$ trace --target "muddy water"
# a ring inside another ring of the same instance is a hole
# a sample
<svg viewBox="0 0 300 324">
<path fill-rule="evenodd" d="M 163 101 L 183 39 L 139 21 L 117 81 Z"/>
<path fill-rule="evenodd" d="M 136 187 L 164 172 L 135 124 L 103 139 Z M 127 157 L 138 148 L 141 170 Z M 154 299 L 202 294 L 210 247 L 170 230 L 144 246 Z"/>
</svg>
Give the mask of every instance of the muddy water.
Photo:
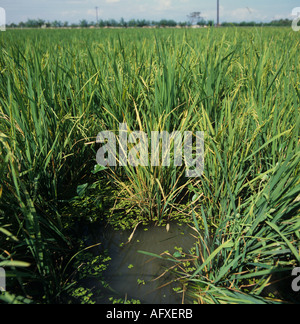
<svg viewBox="0 0 300 324">
<path fill-rule="evenodd" d="M 125 244 L 133 231 L 116 231 L 109 227 L 104 228 L 97 236 L 98 241 L 103 242 L 102 249 L 108 250 L 108 254 L 112 259 L 108 268 L 104 273 L 104 278 L 114 292 L 115 298 L 122 298 L 128 300 L 134 299 L 139 300 L 144 304 L 180 304 L 182 301 L 182 293 L 176 293 L 173 288 L 182 287 L 179 281 L 171 283 L 175 278 L 173 271 L 168 271 L 165 275 L 158 279 L 157 278 L 176 263 L 142 254 L 138 251 L 144 251 L 157 254 L 160 254 L 167 250 L 172 255 L 177 251 L 174 247 L 181 248 L 185 254 L 189 252 L 197 241 L 192 235 L 197 235 L 188 225 L 179 226 L 178 224 L 171 223 L 169 232 L 167 232 L 166 227 L 142 226 L 138 226 L 130 243 Z M 100 303 L 106 303 L 112 294 L 110 290 L 107 295 L 98 302 Z"/>
</svg>

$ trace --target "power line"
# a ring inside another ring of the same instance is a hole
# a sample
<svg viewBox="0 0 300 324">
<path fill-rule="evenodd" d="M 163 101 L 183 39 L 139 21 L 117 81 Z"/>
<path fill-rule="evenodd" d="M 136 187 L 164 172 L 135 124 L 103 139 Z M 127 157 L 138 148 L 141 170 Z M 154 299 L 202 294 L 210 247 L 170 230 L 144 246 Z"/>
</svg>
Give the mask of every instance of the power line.
<svg viewBox="0 0 300 324">
<path fill-rule="evenodd" d="M 97 25 L 99 23 L 98 12 L 98 7 L 94 8 L 96 9 L 96 19 Z"/>
<path fill-rule="evenodd" d="M 220 26 L 220 5 L 219 0 L 217 0 L 217 26 Z"/>
</svg>

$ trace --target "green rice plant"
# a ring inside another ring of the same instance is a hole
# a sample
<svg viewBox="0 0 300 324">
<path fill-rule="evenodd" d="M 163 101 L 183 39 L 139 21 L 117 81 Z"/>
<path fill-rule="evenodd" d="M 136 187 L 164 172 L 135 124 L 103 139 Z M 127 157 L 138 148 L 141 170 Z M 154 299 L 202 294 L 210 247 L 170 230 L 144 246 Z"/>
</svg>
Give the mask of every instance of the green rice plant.
<svg viewBox="0 0 300 324">
<path fill-rule="evenodd" d="M 209 134 L 206 138 L 205 170 L 203 177 L 197 186 L 192 189 L 196 196 L 201 198 L 195 212 L 205 229 L 204 233 L 199 232 L 200 244 L 196 272 L 190 277 L 192 285 L 191 293 L 200 303 L 226 303 L 261 302 L 252 298 L 260 295 L 272 281 L 272 275 L 277 272 L 291 273 L 291 269 L 299 264 L 299 235 L 296 229 L 299 224 L 299 162 L 299 68 L 295 63 L 298 53 L 296 48 L 298 42 L 286 42 L 286 52 L 279 51 L 273 61 L 265 42 L 253 40 L 249 55 L 244 52 L 240 59 L 245 62 L 251 58 L 252 63 L 240 65 L 235 63 L 237 72 L 241 68 L 241 80 L 245 80 L 230 97 L 226 96 L 223 100 L 218 115 L 209 116 L 207 109 L 203 109 L 204 120 L 202 126 Z M 272 42 L 268 44 L 268 48 L 277 47 L 277 43 L 273 36 Z M 251 74 L 244 76 L 246 65 Z"/>
<path fill-rule="evenodd" d="M 28 261 L 31 265 L 29 272 L 35 276 L 24 275 L 30 282 L 37 282 L 41 290 L 36 293 L 39 299 L 49 302 L 54 300 L 61 289 L 62 281 L 60 277 L 55 258 L 69 250 L 71 241 L 62 233 L 64 226 L 61 216 L 59 201 L 69 179 L 75 180 L 74 166 L 80 162 L 75 158 L 70 165 L 68 157 L 75 155 L 76 142 L 73 141 L 74 132 L 80 134 L 77 139 L 82 139 L 84 126 L 77 127 L 83 117 L 78 114 L 72 116 L 72 107 L 65 106 L 61 97 L 60 82 L 65 82 L 57 75 L 62 72 L 56 63 L 54 72 L 49 66 L 49 60 L 45 63 L 45 56 L 37 43 L 35 47 L 31 47 L 31 53 L 28 45 L 23 50 L 15 45 L 11 53 L 3 50 L 0 58 L 1 72 L 0 103 L 0 129 L 1 139 L 0 143 L 1 179 L 1 191 L 0 208 L 4 226 L 12 226 L 12 233 L 21 243 L 11 245 L 7 250 L 13 257 Z M 31 295 L 23 290 L 22 275 L 18 274 L 17 278 L 24 295 Z M 82 142 L 81 147 L 81 153 L 85 155 L 85 148 Z M 85 164 L 80 163 L 83 170 Z"/>
<path fill-rule="evenodd" d="M 180 201 L 179 197 L 183 198 L 188 185 L 193 181 L 185 178 L 185 167 L 178 168 L 172 165 L 168 167 L 156 166 L 151 166 L 151 153 L 149 153 L 148 160 L 148 166 L 140 166 L 136 167 L 128 165 L 120 170 L 110 170 L 115 183 L 121 190 L 121 194 L 125 191 L 127 199 L 134 205 L 138 206 L 144 216 L 145 216 L 151 221 L 158 220 L 160 223 L 167 214 L 168 216 Z M 166 122 L 169 117 L 162 114 L 157 124 L 151 120 L 143 126 L 142 121 L 139 127 L 140 131 L 148 130 L 148 134 L 151 134 L 151 130 L 163 132 Z M 182 115 L 182 122 L 178 129 L 182 134 L 188 129 L 185 121 L 191 117 Z M 174 141 L 172 141 L 170 149 L 171 151 L 171 163 L 174 163 Z M 146 121 L 146 118 L 141 119 L 137 110 L 137 119 Z M 151 137 L 149 137 L 149 150 L 151 147 Z M 170 219 L 169 215 L 168 220 Z"/>
<path fill-rule="evenodd" d="M 259 302 L 264 288 L 272 283 L 272 278 L 275 273 L 291 273 L 292 269 L 299 265 L 300 257 L 298 249 L 300 236 L 296 234 L 299 229 L 299 219 L 295 218 L 295 214 L 299 208 L 299 203 L 296 199 L 299 194 L 300 188 L 299 179 L 290 176 L 297 170 L 299 155 L 288 157 L 286 162 L 276 168 L 272 173 L 269 179 L 258 192 L 248 199 L 246 203 L 238 208 L 236 215 L 230 214 L 224 215 L 218 227 L 210 230 L 207 226 L 201 234 L 195 217 L 196 226 L 199 231 L 200 242 L 197 258 L 197 270 L 187 279 L 191 284 L 189 293 L 201 303 L 230 303 L 253 302 Z M 238 299 L 232 299 L 233 295 L 242 293 Z M 202 208 L 202 218 L 207 222 L 205 213 Z M 267 298 L 265 302 L 271 302 Z"/>
<path fill-rule="evenodd" d="M 280 303 L 287 302 L 277 297 L 264 296 L 264 289 L 272 284 L 274 275 L 291 273 L 292 269 L 299 266 L 300 256 L 298 249 L 299 245 L 299 216 L 295 217 L 300 205 L 299 199 L 300 185 L 299 178 L 290 176 L 295 172 L 299 172 L 298 167 L 299 154 L 288 157 L 286 162 L 277 166 L 263 186 L 256 192 L 242 205 L 236 208 L 236 214 L 233 213 L 233 208 L 224 213 L 217 226 L 209 226 L 209 216 L 202 206 L 200 216 L 193 210 L 194 228 L 199 234 L 199 239 L 194 260 L 196 270 L 191 273 L 185 268 L 180 259 L 169 257 L 168 261 L 174 261 L 177 266 L 176 277 L 187 287 L 185 291 L 185 299 L 195 301 L 202 304 L 257 304 Z M 228 204 L 231 205 L 235 203 L 232 197 L 232 192 L 228 192 L 227 196 Z M 142 252 L 153 257 L 152 253 Z M 198 221 L 201 217 L 201 227 Z"/>
<path fill-rule="evenodd" d="M 299 130 L 299 40 L 296 33 L 286 28 L 212 29 L 196 30 L 174 29 L 144 30 L 38 30 L 8 31 L 0 35 L 0 216 L 2 258 L 29 263 L 30 267 L 19 269 L 9 268 L 16 279 L 6 298 L 13 301 L 13 296 L 31 296 L 38 301 L 52 302 L 57 299 L 66 281 L 62 270 L 69 260 L 65 260 L 76 239 L 65 234 L 71 223 L 61 215 L 65 202 L 77 195 L 76 188 L 95 181 L 89 176 L 95 164 L 96 150 L 95 140 L 98 133 L 104 130 L 117 131 L 120 123 L 126 123 L 129 131 L 167 131 L 205 131 L 205 169 L 202 178 L 191 180 L 185 178 L 185 167 L 132 167 L 112 168 L 108 171 L 112 186 L 117 186 L 121 196 L 129 206 L 141 211 L 140 218 L 159 221 L 170 219 L 173 210 L 182 210 L 182 217 L 191 217 L 194 210 L 195 221 L 208 230 L 207 237 L 198 236 L 205 248 L 199 246 L 198 257 L 202 260 L 190 282 L 194 288 L 189 293 L 204 302 L 256 301 L 262 290 L 278 261 L 278 269 L 284 269 L 284 261 L 290 267 L 297 260 L 295 248 L 299 239 L 299 218 L 296 200 L 298 194 Z M 246 293 L 244 281 L 255 279 L 256 262 L 262 285 L 256 284 Z M 205 289 L 211 289 L 205 301 L 200 285 L 203 280 Z M 279 255 L 284 257 L 290 253 L 291 261 L 278 260 Z M 233 244 L 237 247 L 235 257 L 231 252 Z M 211 277 L 205 272 L 210 266 L 212 270 Z M 228 273 L 230 264 L 235 270 Z"/>
<path fill-rule="evenodd" d="M 294 34 L 290 33 L 282 49 L 278 49 L 279 38 L 264 30 L 251 33 L 238 31 L 234 35 L 224 34 L 223 39 L 209 40 L 211 52 L 202 52 L 203 59 L 190 70 L 190 80 L 199 80 L 196 87 L 203 92 L 196 100 L 197 130 L 205 131 L 205 169 L 202 178 L 194 185 L 188 187 L 194 194 L 193 212 L 195 225 L 199 233 L 199 244 L 195 265 L 197 269 L 192 275 L 184 271 L 178 273 L 178 277 L 188 284 L 186 295 L 196 299 L 200 303 L 265 303 L 282 301 L 263 298 L 263 293 L 276 273 L 291 273 L 291 269 L 299 264 L 299 232 L 299 176 L 299 66 L 296 62 L 299 58 L 297 48 L 300 42 L 293 38 Z M 197 93 L 192 83 L 188 85 L 191 93 Z M 200 48 L 191 41 L 191 48 Z M 270 36 L 270 42 L 265 42 Z"/>
<path fill-rule="evenodd" d="M 145 60 L 149 65 L 138 78 L 128 66 L 128 62 L 123 59 L 131 60 L 126 53 L 126 49 L 119 42 L 121 57 L 111 57 L 113 67 L 112 71 L 116 84 L 113 89 L 123 89 L 125 85 L 123 80 L 129 78 L 130 83 L 125 86 L 133 90 L 136 97 L 124 90 L 118 90 L 116 95 L 110 85 L 106 87 L 107 100 L 104 104 L 105 122 L 106 130 L 117 130 L 120 123 L 126 123 L 130 131 L 142 131 L 148 134 L 149 142 L 151 148 L 151 131 L 172 133 L 174 131 L 184 132 L 193 130 L 197 121 L 193 115 L 195 109 L 192 104 L 190 109 L 184 109 L 185 103 L 181 103 L 179 90 L 177 86 L 178 78 L 182 77 L 177 69 L 176 52 L 170 57 L 168 50 L 161 41 L 156 40 L 156 47 L 159 54 L 159 61 L 154 63 L 151 57 Z M 165 217 L 170 214 L 179 197 L 191 181 L 185 179 L 185 168 L 167 167 L 151 167 L 151 156 L 149 155 L 148 167 L 124 167 L 119 170 L 111 170 L 115 184 L 127 193 L 129 201 L 140 208 L 142 212 L 148 219 L 161 221 Z M 157 70 L 161 65 L 162 75 L 157 72 L 149 77 L 148 72 Z M 174 153 L 172 149 L 172 160 L 174 162 Z M 120 98 L 120 91 L 123 96 Z"/>
</svg>

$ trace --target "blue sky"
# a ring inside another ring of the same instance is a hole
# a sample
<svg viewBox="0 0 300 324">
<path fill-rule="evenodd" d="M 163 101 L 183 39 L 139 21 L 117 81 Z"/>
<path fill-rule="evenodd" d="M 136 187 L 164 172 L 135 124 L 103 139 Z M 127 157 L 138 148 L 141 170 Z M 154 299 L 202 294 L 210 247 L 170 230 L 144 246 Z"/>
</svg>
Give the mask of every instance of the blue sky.
<svg viewBox="0 0 300 324">
<path fill-rule="evenodd" d="M 85 19 L 92 21 L 96 21 L 96 12 L 95 7 L 99 6 L 99 17 L 103 19 L 114 19 L 119 20 L 122 16 L 126 21 L 133 18 L 138 19 L 158 20 L 163 18 L 172 19 L 179 21 L 186 21 L 188 14 L 194 11 L 201 11 L 204 18 L 215 20 L 216 14 L 216 0 L 207 1 L 205 0 L 0 0 L 0 6 L 6 10 L 7 19 L 7 23 L 26 21 L 28 18 L 35 19 L 39 18 L 51 21 L 56 20 L 75 22 Z M 230 21 L 234 22 L 243 21 L 269 21 L 274 19 L 287 18 L 291 18 L 292 9 L 296 7 L 300 7 L 300 0 L 242 0 L 238 1 L 234 0 L 220 0 L 220 7 L 221 21 Z"/>
</svg>

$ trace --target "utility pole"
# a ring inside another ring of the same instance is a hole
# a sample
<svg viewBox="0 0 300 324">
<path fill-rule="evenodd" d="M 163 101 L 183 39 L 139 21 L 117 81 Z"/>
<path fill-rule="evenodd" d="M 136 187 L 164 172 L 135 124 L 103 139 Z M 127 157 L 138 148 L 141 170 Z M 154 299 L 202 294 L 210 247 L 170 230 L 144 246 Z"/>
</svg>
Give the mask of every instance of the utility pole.
<svg viewBox="0 0 300 324">
<path fill-rule="evenodd" d="M 98 7 L 96 7 L 96 18 L 97 26 L 99 24 L 98 13 Z"/>
<path fill-rule="evenodd" d="M 220 5 L 219 0 L 217 0 L 217 27 L 221 26 L 220 25 Z"/>
</svg>

